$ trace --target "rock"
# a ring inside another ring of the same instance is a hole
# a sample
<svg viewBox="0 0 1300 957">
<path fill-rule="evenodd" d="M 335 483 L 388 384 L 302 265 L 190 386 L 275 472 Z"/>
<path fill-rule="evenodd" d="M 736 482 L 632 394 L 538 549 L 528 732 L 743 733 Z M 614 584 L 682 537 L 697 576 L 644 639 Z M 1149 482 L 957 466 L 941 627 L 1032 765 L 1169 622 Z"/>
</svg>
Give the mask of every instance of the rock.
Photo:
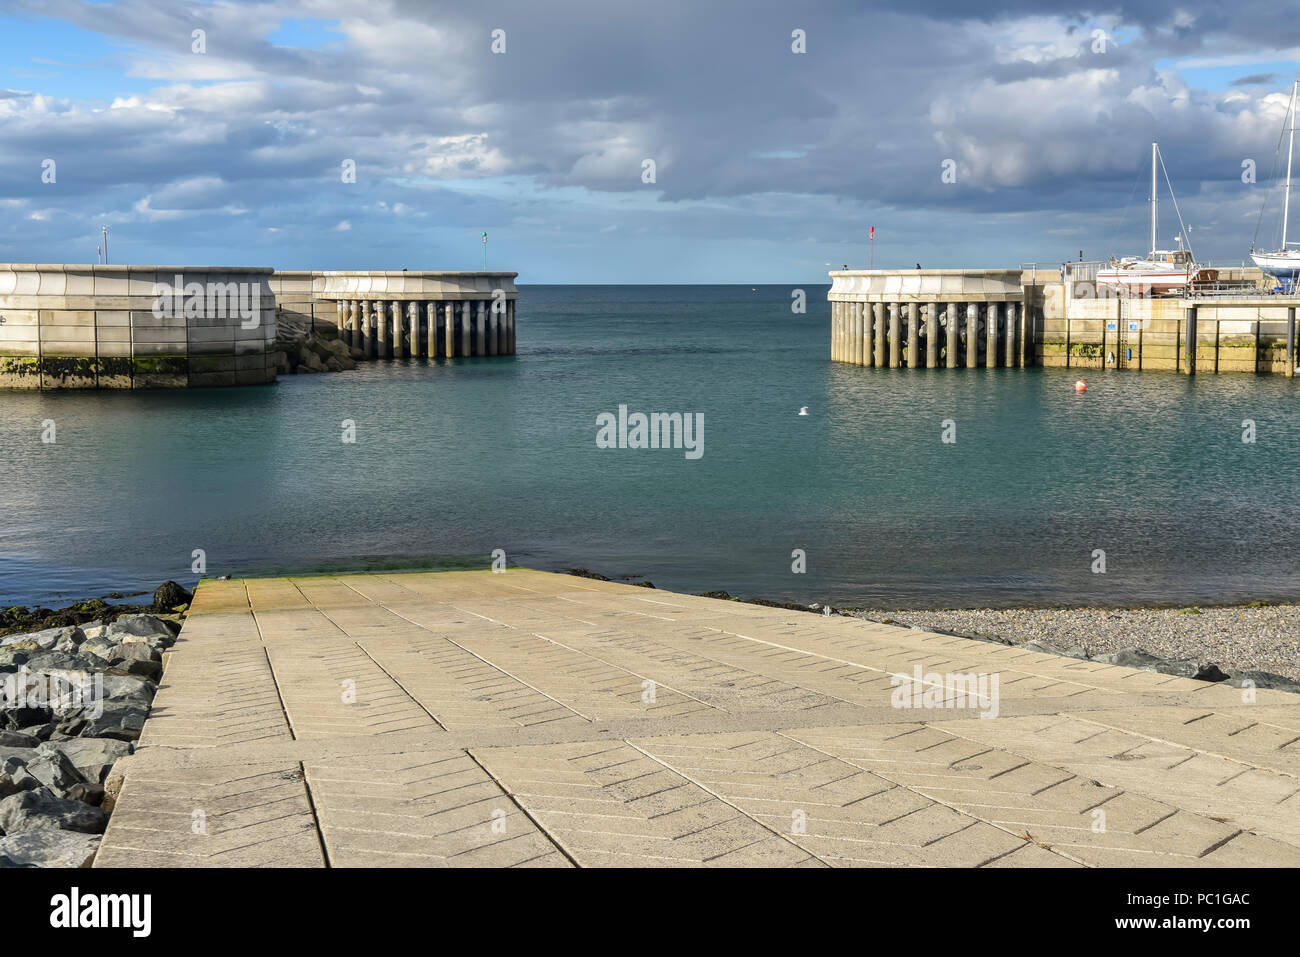
<svg viewBox="0 0 1300 957">
<path fill-rule="evenodd" d="M 146 658 L 136 658 L 134 659 L 125 659 L 114 662 L 114 668 L 125 672 L 130 675 L 142 677 L 154 682 L 158 682 L 162 678 L 163 668 L 161 662 Z"/>
<path fill-rule="evenodd" d="M 46 742 L 37 747 L 37 757 L 27 763 L 27 771 L 53 793 L 61 797 L 67 796 L 67 792 L 76 785 L 87 783 L 69 759 L 55 744 Z"/>
<path fill-rule="evenodd" d="M 48 740 L 56 727 L 53 721 L 41 724 L 24 727 L 19 729 L 19 732 L 39 739 L 42 741 Z"/>
<path fill-rule="evenodd" d="M 7 708 L 0 712 L 0 729 L 7 730 L 19 730 L 29 725 L 42 724 L 52 721 L 54 715 L 52 709 L 47 707 L 29 707 Z"/>
<path fill-rule="evenodd" d="M 42 739 L 34 735 L 18 731 L 7 731 L 0 731 L 0 751 L 15 748 L 35 748 L 40 744 Z"/>
<path fill-rule="evenodd" d="M 192 594 L 174 581 L 168 580 L 156 589 L 153 596 L 153 605 L 160 610 L 170 610 L 179 605 L 188 605 L 192 600 Z"/>
<path fill-rule="evenodd" d="M 22 791 L 0 800 L 0 828 L 7 836 L 40 829 L 55 829 L 95 834 L 102 833 L 107 822 L 107 814 L 99 808 L 57 796 L 45 788 Z"/>
<path fill-rule="evenodd" d="M 1232 671 L 1225 683 L 1233 687 L 1241 688 L 1248 680 L 1256 689 L 1277 690 L 1295 693 L 1300 693 L 1300 681 L 1284 676 L 1268 672 L 1250 670 Z"/>
<path fill-rule="evenodd" d="M 102 671 L 110 667 L 110 662 L 91 652 L 83 651 L 76 653 L 52 651 L 31 655 L 25 665 L 30 672 L 48 673 L 52 672 L 67 673 L 81 673 Z"/>
<path fill-rule="evenodd" d="M 99 621 L 86 623 L 81 626 L 81 630 L 87 640 L 98 639 L 102 637 L 107 627 L 106 623 Z"/>
<path fill-rule="evenodd" d="M 114 739 L 82 737 L 49 743 L 46 747 L 55 748 L 62 752 L 87 781 L 98 780 L 103 767 L 110 766 L 119 759 L 132 753 L 134 749 L 131 743 Z"/>
<path fill-rule="evenodd" d="M 1094 661 L 1176 676 L 1214 682 L 1225 680 L 1228 676 L 1213 663 L 1189 659 L 1166 660 L 1150 654 L 1139 648 L 1127 648 L 1115 653 L 1095 656 Z"/>
<path fill-rule="evenodd" d="M 1139 648 L 1126 648 L 1118 652 L 1096 656 L 1093 660 L 1107 664 L 1112 664 L 1144 670 L 1153 670 L 1154 665 L 1161 660 Z"/>
<path fill-rule="evenodd" d="M 26 664 L 30 657 L 30 652 L 26 650 L 20 650 L 11 646 L 0 651 L 0 669 L 11 672 Z"/>
<path fill-rule="evenodd" d="M 66 831 L 40 829 L 0 838 L 0 868 L 86 868 L 91 866 L 101 840 L 100 836 Z"/>
<path fill-rule="evenodd" d="M 349 357 L 355 361 L 359 361 L 365 359 L 366 355 L 364 351 L 358 347 L 354 346 L 349 346 Z"/>
<path fill-rule="evenodd" d="M 55 741 L 50 745 L 67 755 L 69 760 L 87 781 L 103 781 L 108 770 L 118 758 L 124 758 L 134 750 L 129 741 L 120 741 L 106 737 L 74 737 L 65 741 Z"/>
<path fill-rule="evenodd" d="M 116 703 L 147 707 L 151 704 L 156 688 L 155 683 L 144 677 L 129 674 L 119 668 L 109 668 L 102 673 L 103 691 L 108 703 Z"/>
<path fill-rule="evenodd" d="M 100 781 L 88 781 L 75 785 L 69 789 L 65 797 L 72 800 L 76 800 L 100 808 L 106 796 L 106 789 Z"/>
<path fill-rule="evenodd" d="M 172 628 L 173 624 L 153 615 L 145 614 L 136 614 L 121 617 L 109 625 L 103 638 L 120 643 L 128 637 L 147 638 L 155 637 L 171 640 L 179 630 L 179 626 Z"/>
<path fill-rule="evenodd" d="M 107 660 L 120 643 L 119 641 L 111 640 L 102 635 L 89 638 L 80 646 L 80 652 L 84 654 L 93 654 Z"/>
<path fill-rule="evenodd" d="M 1022 645 L 1025 649 L 1063 656 L 1084 659 L 1088 657 L 1087 650 L 1081 645 L 1061 646 L 1042 640 L 1033 639 Z"/>
<path fill-rule="evenodd" d="M 138 740 L 147 716 L 147 709 L 133 706 L 121 706 L 113 702 L 106 702 L 102 713 L 94 715 L 91 709 L 79 709 L 81 713 L 68 713 L 58 725 L 57 730 L 61 733 L 77 737 L 107 738 L 125 742 L 133 742 Z"/>
<path fill-rule="evenodd" d="M 121 662 L 129 660 L 161 661 L 161 651 L 153 647 L 146 641 L 141 642 L 124 642 L 116 647 L 113 653 L 108 659 L 109 663 L 115 667 L 121 667 Z"/>
<path fill-rule="evenodd" d="M 30 790 L 40 787 L 40 781 L 28 772 L 26 761 L 23 757 L 15 754 L 10 754 L 0 759 L 0 798 L 4 798 L 21 791 Z"/>
<path fill-rule="evenodd" d="M 40 650 L 47 651 L 54 650 L 61 641 L 67 644 L 79 644 L 85 637 L 80 627 L 68 627 L 54 628 L 24 635 L 13 635 L 0 641 L 0 647 L 6 647 L 28 642 L 34 643 L 35 647 L 27 650 Z"/>
</svg>

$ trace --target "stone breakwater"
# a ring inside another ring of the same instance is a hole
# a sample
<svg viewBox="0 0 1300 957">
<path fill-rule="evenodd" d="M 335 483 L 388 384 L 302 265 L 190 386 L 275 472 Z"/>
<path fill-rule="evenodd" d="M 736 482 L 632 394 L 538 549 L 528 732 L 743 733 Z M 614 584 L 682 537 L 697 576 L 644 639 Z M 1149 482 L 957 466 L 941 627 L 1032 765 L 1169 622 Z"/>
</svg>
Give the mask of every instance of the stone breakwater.
<svg viewBox="0 0 1300 957">
<path fill-rule="evenodd" d="M 114 799 L 109 777 L 115 762 L 134 751 L 162 676 L 166 656 L 180 629 L 175 617 L 139 613 L 0 638 L 0 867 L 85 867 L 93 861 Z M 170 582 L 157 592 L 167 600 L 187 594 Z"/>
</svg>

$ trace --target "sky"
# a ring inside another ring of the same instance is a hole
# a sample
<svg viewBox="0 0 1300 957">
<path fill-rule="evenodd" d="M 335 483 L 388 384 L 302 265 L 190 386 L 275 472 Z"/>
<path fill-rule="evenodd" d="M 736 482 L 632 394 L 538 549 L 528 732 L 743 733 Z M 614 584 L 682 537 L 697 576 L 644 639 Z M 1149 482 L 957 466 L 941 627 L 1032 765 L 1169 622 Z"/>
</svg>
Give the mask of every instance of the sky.
<svg viewBox="0 0 1300 957">
<path fill-rule="evenodd" d="M 1241 262 L 1253 242 L 1271 249 L 1279 240 L 1284 121 L 1292 82 L 1300 72 L 1300 20 L 1275 1 L 1102 3 L 1075 7 L 1018 2 L 765 2 L 761 0 L 583 0 L 440 2 L 297 0 L 214 2 L 0 0 L 0 261 L 93 263 L 106 225 L 111 263 L 265 265 L 286 269 L 467 269 L 488 268 L 518 270 L 520 282 L 818 282 L 830 267 L 868 265 L 868 228 L 874 225 L 876 267 L 1002 267 L 1144 253 L 1149 245 L 1150 143 L 1158 140 L 1180 213 L 1200 261 Z M 1180 221 L 1161 178 L 1160 246 L 1174 248 Z"/>
</svg>

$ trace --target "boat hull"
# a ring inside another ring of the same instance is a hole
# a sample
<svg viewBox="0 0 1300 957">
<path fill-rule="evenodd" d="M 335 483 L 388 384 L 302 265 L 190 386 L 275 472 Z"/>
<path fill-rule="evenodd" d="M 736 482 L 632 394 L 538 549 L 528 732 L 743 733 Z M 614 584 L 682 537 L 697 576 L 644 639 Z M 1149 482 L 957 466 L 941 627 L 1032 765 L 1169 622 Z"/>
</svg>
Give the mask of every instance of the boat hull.
<svg viewBox="0 0 1300 957">
<path fill-rule="evenodd" d="M 1097 284 L 1123 287 L 1131 289 L 1145 289 L 1155 291 L 1165 291 L 1187 287 L 1193 276 L 1187 271 L 1177 273 L 1119 269 L 1099 270 L 1096 279 Z"/>
<path fill-rule="evenodd" d="M 1252 259 L 1262 272 L 1271 277 L 1294 282 L 1300 275 L 1300 252 L 1272 253 L 1252 254 Z"/>
</svg>

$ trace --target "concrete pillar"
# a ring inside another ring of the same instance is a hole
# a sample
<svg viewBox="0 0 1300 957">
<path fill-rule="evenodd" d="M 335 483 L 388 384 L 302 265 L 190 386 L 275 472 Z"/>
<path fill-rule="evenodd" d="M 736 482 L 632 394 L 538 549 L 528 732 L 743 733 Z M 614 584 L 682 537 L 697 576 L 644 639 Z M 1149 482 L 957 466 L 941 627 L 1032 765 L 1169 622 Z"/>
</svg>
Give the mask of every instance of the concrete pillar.
<svg viewBox="0 0 1300 957">
<path fill-rule="evenodd" d="M 498 334 L 499 330 L 498 315 L 495 302 L 488 303 L 486 350 L 486 355 L 493 356 L 498 355 Z"/>
<path fill-rule="evenodd" d="M 458 355 L 462 357 L 472 356 L 472 332 L 471 328 L 473 303 L 467 300 L 461 303 L 460 332 L 460 340 L 458 346 Z"/>
<path fill-rule="evenodd" d="M 448 302 L 441 304 L 444 316 L 444 324 L 443 328 L 444 342 L 443 354 L 447 359 L 456 356 L 456 332 L 455 303 Z"/>
<path fill-rule="evenodd" d="M 497 354 L 502 355 L 508 354 L 508 344 L 507 340 L 508 336 L 507 320 L 508 312 L 508 300 L 501 300 L 498 313 Z"/>
<path fill-rule="evenodd" d="M 986 368 L 996 368 L 998 364 L 998 350 L 997 346 L 998 328 L 999 304 L 991 301 L 987 306 L 986 337 L 986 349 L 985 364 Z"/>
<path fill-rule="evenodd" d="M 347 313 L 346 302 L 339 299 L 336 303 L 336 325 L 338 330 L 339 338 L 344 343 L 348 343 L 347 320 Z"/>
<path fill-rule="evenodd" d="M 907 341 L 906 356 L 907 366 L 913 369 L 918 368 L 920 363 L 919 320 L 918 304 L 913 302 L 907 304 Z"/>
<path fill-rule="evenodd" d="M 900 303 L 888 303 L 888 335 L 889 367 L 894 368 L 901 368 L 902 365 Z"/>
<path fill-rule="evenodd" d="M 376 350 L 376 357 L 380 359 L 387 359 L 390 355 L 388 332 L 389 321 L 388 316 L 388 304 L 383 301 L 375 301 L 373 305 L 375 328 Z"/>
<path fill-rule="evenodd" d="M 946 306 L 946 368 L 953 369 L 958 368 L 958 354 L 960 315 L 961 309 L 959 303 L 949 302 Z"/>
<path fill-rule="evenodd" d="M 1184 366 L 1183 371 L 1187 374 L 1196 374 L 1197 326 L 1197 308 L 1193 306 L 1185 309 L 1184 335 L 1185 339 L 1184 348 Z"/>
<path fill-rule="evenodd" d="M 1005 305 L 1006 310 L 1005 327 L 1005 346 L 1004 363 L 1007 368 L 1014 368 L 1017 364 L 1017 353 L 1016 349 L 1017 341 L 1016 331 L 1017 325 L 1017 304 L 1008 301 Z"/>
<path fill-rule="evenodd" d="M 1017 332 L 1019 364 L 1023 368 L 1031 365 L 1034 359 L 1033 350 L 1034 331 L 1033 326 L 1033 304 L 1030 287 L 1023 287 L 1024 295 L 1019 312 Z"/>
<path fill-rule="evenodd" d="M 390 309 L 392 321 L 392 354 L 394 358 L 406 358 L 406 346 L 404 312 L 405 314 L 404 302 L 394 301 L 390 305 Z"/>
<path fill-rule="evenodd" d="M 427 356 L 431 359 L 438 359 L 438 343 L 442 343 L 442 338 L 438 334 L 438 303 L 425 303 L 424 312 L 424 319 L 426 326 L 424 331 L 428 338 L 428 344 L 424 347 L 429 349 Z"/>
<path fill-rule="evenodd" d="M 926 368 L 931 369 L 937 368 L 939 364 L 939 343 L 941 334 L 939 322 L 939 316 L 942 304 L 936 301 L 927 304 L 926 334 Z"/>
<path fill-rule="evenodd" d="M 477 301 L 475 305 L 475 323 L 474 356 L 486 356 L 486 345 L 485 341 L 486 329 L 486 304 L 482 301 Z"/>
<path fill-rule="evenodd" d="M 507 347 L 506 354 L 512 355 L 516 354 L 515 319 L 515 300 L 507 300 Z"/>
<path fill-rule="evenodd" d="M 409 327 L 409 350 L 411 358 L 418 358 L 422 353 L 423 339 L 420 334 L 421 314 L 420 303 L 411 300 L 407 306 L 407 316 Z"/>
<path fill-rule="evenodd" d="M 855 365 L 862 365 L 862 303 L 849 303 L 849 361 Z"/>
<path fill-rule="evenodd" d="M 831 355 L 832 361 L 842 361 L 841 324 L 842 304 L 835 300 L 831 305 Z"/>
<path fill-rule="evenodd" d="M 360 330 L 359 345 L 366 359 L 371 358 L 373 354 L 374 340 L 371 323 L 369 302 L 363 300 L 357 303 Z"/>
<path fill-rule="evenodd" d="M 965 368 L 972 369 L 978 367 L 978 351 L 979 341 L 978 318 L 978 303 L 969 303 L 966 307 L 966 359 Z"/>
<path fill-rule="evenodd" d="M 360 347 L 359 311 L 357 301 L 347 301 L 348 317 L 348 344 L 352 347 Z"/>
<path fill-rule="evenodd" d="M 1295 307 L 1289 307 L 1287 311 L 1286 358 L 1285 373 L 1287 377 L 1294 377 L 1296 365 L 1296 312 Z"/>
<path fill-rule="evenodd" d="M 884 303 L 871 303 L 867 308 L 871 317 L 867 321 L 871 326 L 871 360 L 868 365 L 884 366 L 885 342 Z"/>
</svg>

